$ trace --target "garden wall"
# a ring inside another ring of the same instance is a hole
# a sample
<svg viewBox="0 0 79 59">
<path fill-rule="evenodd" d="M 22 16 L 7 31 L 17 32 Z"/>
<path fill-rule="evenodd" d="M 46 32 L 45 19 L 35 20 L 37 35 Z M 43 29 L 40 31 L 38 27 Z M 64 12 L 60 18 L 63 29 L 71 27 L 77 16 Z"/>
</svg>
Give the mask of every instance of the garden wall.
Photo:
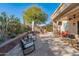
<svg viewBox="0 0 79 59">
<path fill-rule="evenodd" d="M 18 44 L 19 44 L 21 39 L 23 39 L 23 36 L 24 38 L 27 34 L 28 33 L 24 33 L 22 34 L 21 34 L 16 37 L 5 42 L 0 45 L 0 56 L 2 56 L 6 54 L 8 52 Z"/>
</svg>

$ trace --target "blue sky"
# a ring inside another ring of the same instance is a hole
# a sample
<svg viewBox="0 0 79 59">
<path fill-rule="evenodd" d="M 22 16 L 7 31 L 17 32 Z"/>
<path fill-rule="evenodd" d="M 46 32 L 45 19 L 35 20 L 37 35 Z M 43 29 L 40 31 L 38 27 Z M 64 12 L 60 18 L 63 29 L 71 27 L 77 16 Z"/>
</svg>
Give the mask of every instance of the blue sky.
<svg viewBox="0 0 79 59">
<path fill-rule="evenodd" d="M 61 3 L 0 3 L 0 14 L 2 12 L 6 12 L 7 15 L 14 15 L 19 18 L 20 18 L 21 23 L 23 23 L 23 16 L 22 18 L 23 12 L 24 10 L 33 5 L 37 6 L 43 9 L 43 11 L 45 11 L 48 15 L 48 21 L 47 19 L 46 24 L 50 23 L 51 21 L 51 17 L 50 17 L 53 13 L 58 7 L 60 4 Z"/>
</svg>

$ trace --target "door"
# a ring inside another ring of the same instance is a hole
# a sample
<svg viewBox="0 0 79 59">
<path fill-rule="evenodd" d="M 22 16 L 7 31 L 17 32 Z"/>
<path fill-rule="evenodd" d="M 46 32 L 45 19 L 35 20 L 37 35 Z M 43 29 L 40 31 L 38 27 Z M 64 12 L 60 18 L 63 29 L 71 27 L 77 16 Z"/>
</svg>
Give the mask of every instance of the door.
<svg viewBox="0 0 79 59">
<path fill-rule="evenodd" d="M 79 20 L 77 23 L 77 33 L 79 36 Z"/>
</svg>

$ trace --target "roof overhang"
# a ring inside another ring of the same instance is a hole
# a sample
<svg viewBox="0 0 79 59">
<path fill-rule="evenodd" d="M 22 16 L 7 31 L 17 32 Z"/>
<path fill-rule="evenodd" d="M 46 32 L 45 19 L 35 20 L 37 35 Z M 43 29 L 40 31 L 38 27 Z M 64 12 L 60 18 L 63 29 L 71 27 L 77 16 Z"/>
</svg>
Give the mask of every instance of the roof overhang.
<svg viewBox="0 0 79 59">
<path fill-rule="evenodd" d="M 62 3 L 52 16 L 52 19 L 55 20 L 60 18 L 68 12 L 74 8 L 79 5 L 78 3 L 72 3 L 60 13 L 56 16 L 54 18 L 55 13 L 57 12 L 60 7 L 62 7 L 62 5 L 65 5 L 63 4 Z"/>
</svg>

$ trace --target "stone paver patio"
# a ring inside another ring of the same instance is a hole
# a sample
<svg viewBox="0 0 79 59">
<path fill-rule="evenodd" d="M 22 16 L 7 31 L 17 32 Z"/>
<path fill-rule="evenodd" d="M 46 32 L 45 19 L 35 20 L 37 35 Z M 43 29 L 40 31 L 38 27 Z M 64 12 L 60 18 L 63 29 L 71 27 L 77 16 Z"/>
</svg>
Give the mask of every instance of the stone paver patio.
<svg viewBox="0 0 79 59">
<path fill-rule="evenodd" d="M 36 50 L 27 56 L 66 56 L 79 55 L 79 51 L 78 51 L 75 49 L 71 47 L 66 45 L 67 44 L 63 44 L 65 43 L 59 39 L 61 38 L 55 38 L 51 36 L 53 35 L 49 35 L 46 34 L 42 35 L 39 37 L 38 38 L 35 42 Z M 22 53 L 22 51 L 19 45 L 16 46 L 16 47 L 7 54 L 5 55 L 11 55 L 20 56 L 24 55 Z M 44 35 L 45 35 L 45 36 L 44 37 Z"/>
</svg>

